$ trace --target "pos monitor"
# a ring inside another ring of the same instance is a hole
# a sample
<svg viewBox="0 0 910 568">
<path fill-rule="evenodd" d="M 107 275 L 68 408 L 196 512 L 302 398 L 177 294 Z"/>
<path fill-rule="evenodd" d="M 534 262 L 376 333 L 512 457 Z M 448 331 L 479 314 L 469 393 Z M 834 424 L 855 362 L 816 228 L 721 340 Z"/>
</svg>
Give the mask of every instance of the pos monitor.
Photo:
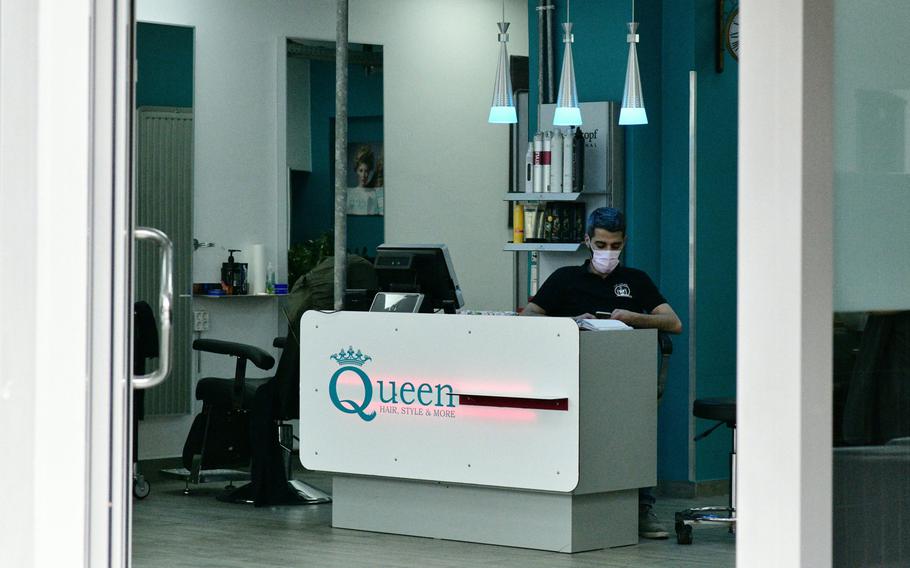
<svg viewBox="0 0 910 568">
<path fill-rule="evenodd" d="M 385 244 L 378 246 L 374 265 L 380 290 L 384 292 L 416 292 L 425 295 L 420 310 L 424 312 L 430 312 L 441 309 L 447 313 L 453 313 L 464 304 L 463 298 L 447 247 L 441 244 L 396 245 Z"/>
</svg>

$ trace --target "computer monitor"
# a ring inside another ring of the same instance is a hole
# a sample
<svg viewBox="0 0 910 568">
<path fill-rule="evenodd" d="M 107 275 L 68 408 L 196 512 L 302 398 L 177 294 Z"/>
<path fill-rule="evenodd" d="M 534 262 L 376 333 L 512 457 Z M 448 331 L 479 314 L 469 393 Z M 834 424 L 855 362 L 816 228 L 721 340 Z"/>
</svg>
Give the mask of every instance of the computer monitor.
<svg viewBox="0 0 910 568">
<path fill-rule="evenodd" d="M 369 311 L 376 312 L 418 313 L 424 299 L 424 295 L 419 293 L 401 292 L 379 292 L 375 296 Z"/>
<path fill-rule="evenodd" d="M 386 292 L 416 292 L 425 295 L 420 311 L 429 312 L 440 310 L 451 313 L 465 304 L 447 247 L 442 244 L 397 245 L 383 244 L 378 247 L 374 264 L 380 290 Z"/>
<path fill-rule="evenodd" d="M 360 311 L 365 312 L 370 310 L 372 304 L 377 291 L 374 289 L 353 289 L 349 288 L 345 290 L 344 303 L 344 311 Z"/>
</svg>

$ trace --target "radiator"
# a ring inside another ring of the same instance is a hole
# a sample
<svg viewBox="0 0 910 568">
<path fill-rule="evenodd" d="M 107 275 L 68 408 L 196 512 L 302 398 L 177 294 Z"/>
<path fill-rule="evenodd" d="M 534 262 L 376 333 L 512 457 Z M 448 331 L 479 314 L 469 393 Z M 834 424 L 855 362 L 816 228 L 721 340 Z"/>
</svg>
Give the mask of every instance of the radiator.
<svg viewBox="0 0 910 568">
<path fill-rule="evenodd" d="M 169 236 L 174 246 L 173 371 L 165 382 L 147 391 L 145 398 L 145 414 L 153 416 L 188 414 L 191 410 L 192 368 L 192 299 L 187 295 L 191 292 L 193 201 L 193 109 L 185 108 L 142 107 L 138 111 L 136 177 L 136 225 L 160 229 Z M 158 314 L 159 254 L 155 246 L 145 242 L 137 242 L 136 249 L 135 299 L 148 301 Z M 149 367 L 154 367 L 158 361 L 152 360 Z"/>
</svg>

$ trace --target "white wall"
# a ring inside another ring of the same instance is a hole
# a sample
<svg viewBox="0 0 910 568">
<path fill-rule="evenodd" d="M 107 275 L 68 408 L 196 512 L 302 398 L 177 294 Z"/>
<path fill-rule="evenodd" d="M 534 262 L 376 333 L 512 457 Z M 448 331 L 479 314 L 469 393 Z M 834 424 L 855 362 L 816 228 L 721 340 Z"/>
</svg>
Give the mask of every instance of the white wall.
<svg viewBox="0 0 910 568">
<path fill-rule="evenodd" d="M 386 242 L 447 242 L 469 307 L 481 309 L 509 309 L 512 291 L 512 258 L 500 249 L 510 233 L 506 229 L 507 209 L 500 199 L 507 188 L 508 128 L 486 124 L 498 52 L 496 21 L 500 20 L 501 3 L 491 0 L 351 0 L 349 41 L 384 45 L 384 93 L 386 216 Z M 218 244 L 217 248 L 199 250 L 194 256 L 194 281 L 215 281 L 227 248 L 244 248 L 262 242 L 275 260 L 285 256 L 286 240 L 283 205 L 286 199 L 286 179 L 280 154 L 284 105 L 278 87 L 284 64 L 280 52 L 286 37 L 334 40 L 336 2 L 329 0 L 138 0 L 136 9 L 138 21 L 195 27 L 195 237 Z M 272 300 L 236 299 L 221 301 L 203 300 L 213 323 L 207 336 L 250 342 L 266 348 L 284 320 Z M 179 455 L 191 417 L 148 419 L 141 429 L 140 450 L 142 458 Z M 527 54 L 527 4 L 522 0 L 507 0 L 505 9 L 510 26 L 510 53 Z M 232 362 L 205 356 L 202 375 L 230 376 Z M 279 266 L 279 279 L 284 273 L 284 261 Z"/>
</svg>

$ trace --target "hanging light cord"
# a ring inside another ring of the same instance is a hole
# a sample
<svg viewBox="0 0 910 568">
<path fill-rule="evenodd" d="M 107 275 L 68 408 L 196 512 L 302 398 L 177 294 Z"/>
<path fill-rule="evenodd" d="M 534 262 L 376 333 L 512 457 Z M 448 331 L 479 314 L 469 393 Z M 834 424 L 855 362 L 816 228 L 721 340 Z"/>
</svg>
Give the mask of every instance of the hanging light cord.
<svg viewBox="0 0 910 568">
<path fill-rule="evenodd" d="M 567 3 L 567 17 L 566 21 L 567 23 L 571 20 L 570 16 L 571 4 L 571 0 L 568 0 Z"/>
<path fill-rule="evenodd" d="M 502 5 L 502 22 L 505 22 L 505 13 L 504 4 L 505 0 L 503 0 Z"/>
</svg>

